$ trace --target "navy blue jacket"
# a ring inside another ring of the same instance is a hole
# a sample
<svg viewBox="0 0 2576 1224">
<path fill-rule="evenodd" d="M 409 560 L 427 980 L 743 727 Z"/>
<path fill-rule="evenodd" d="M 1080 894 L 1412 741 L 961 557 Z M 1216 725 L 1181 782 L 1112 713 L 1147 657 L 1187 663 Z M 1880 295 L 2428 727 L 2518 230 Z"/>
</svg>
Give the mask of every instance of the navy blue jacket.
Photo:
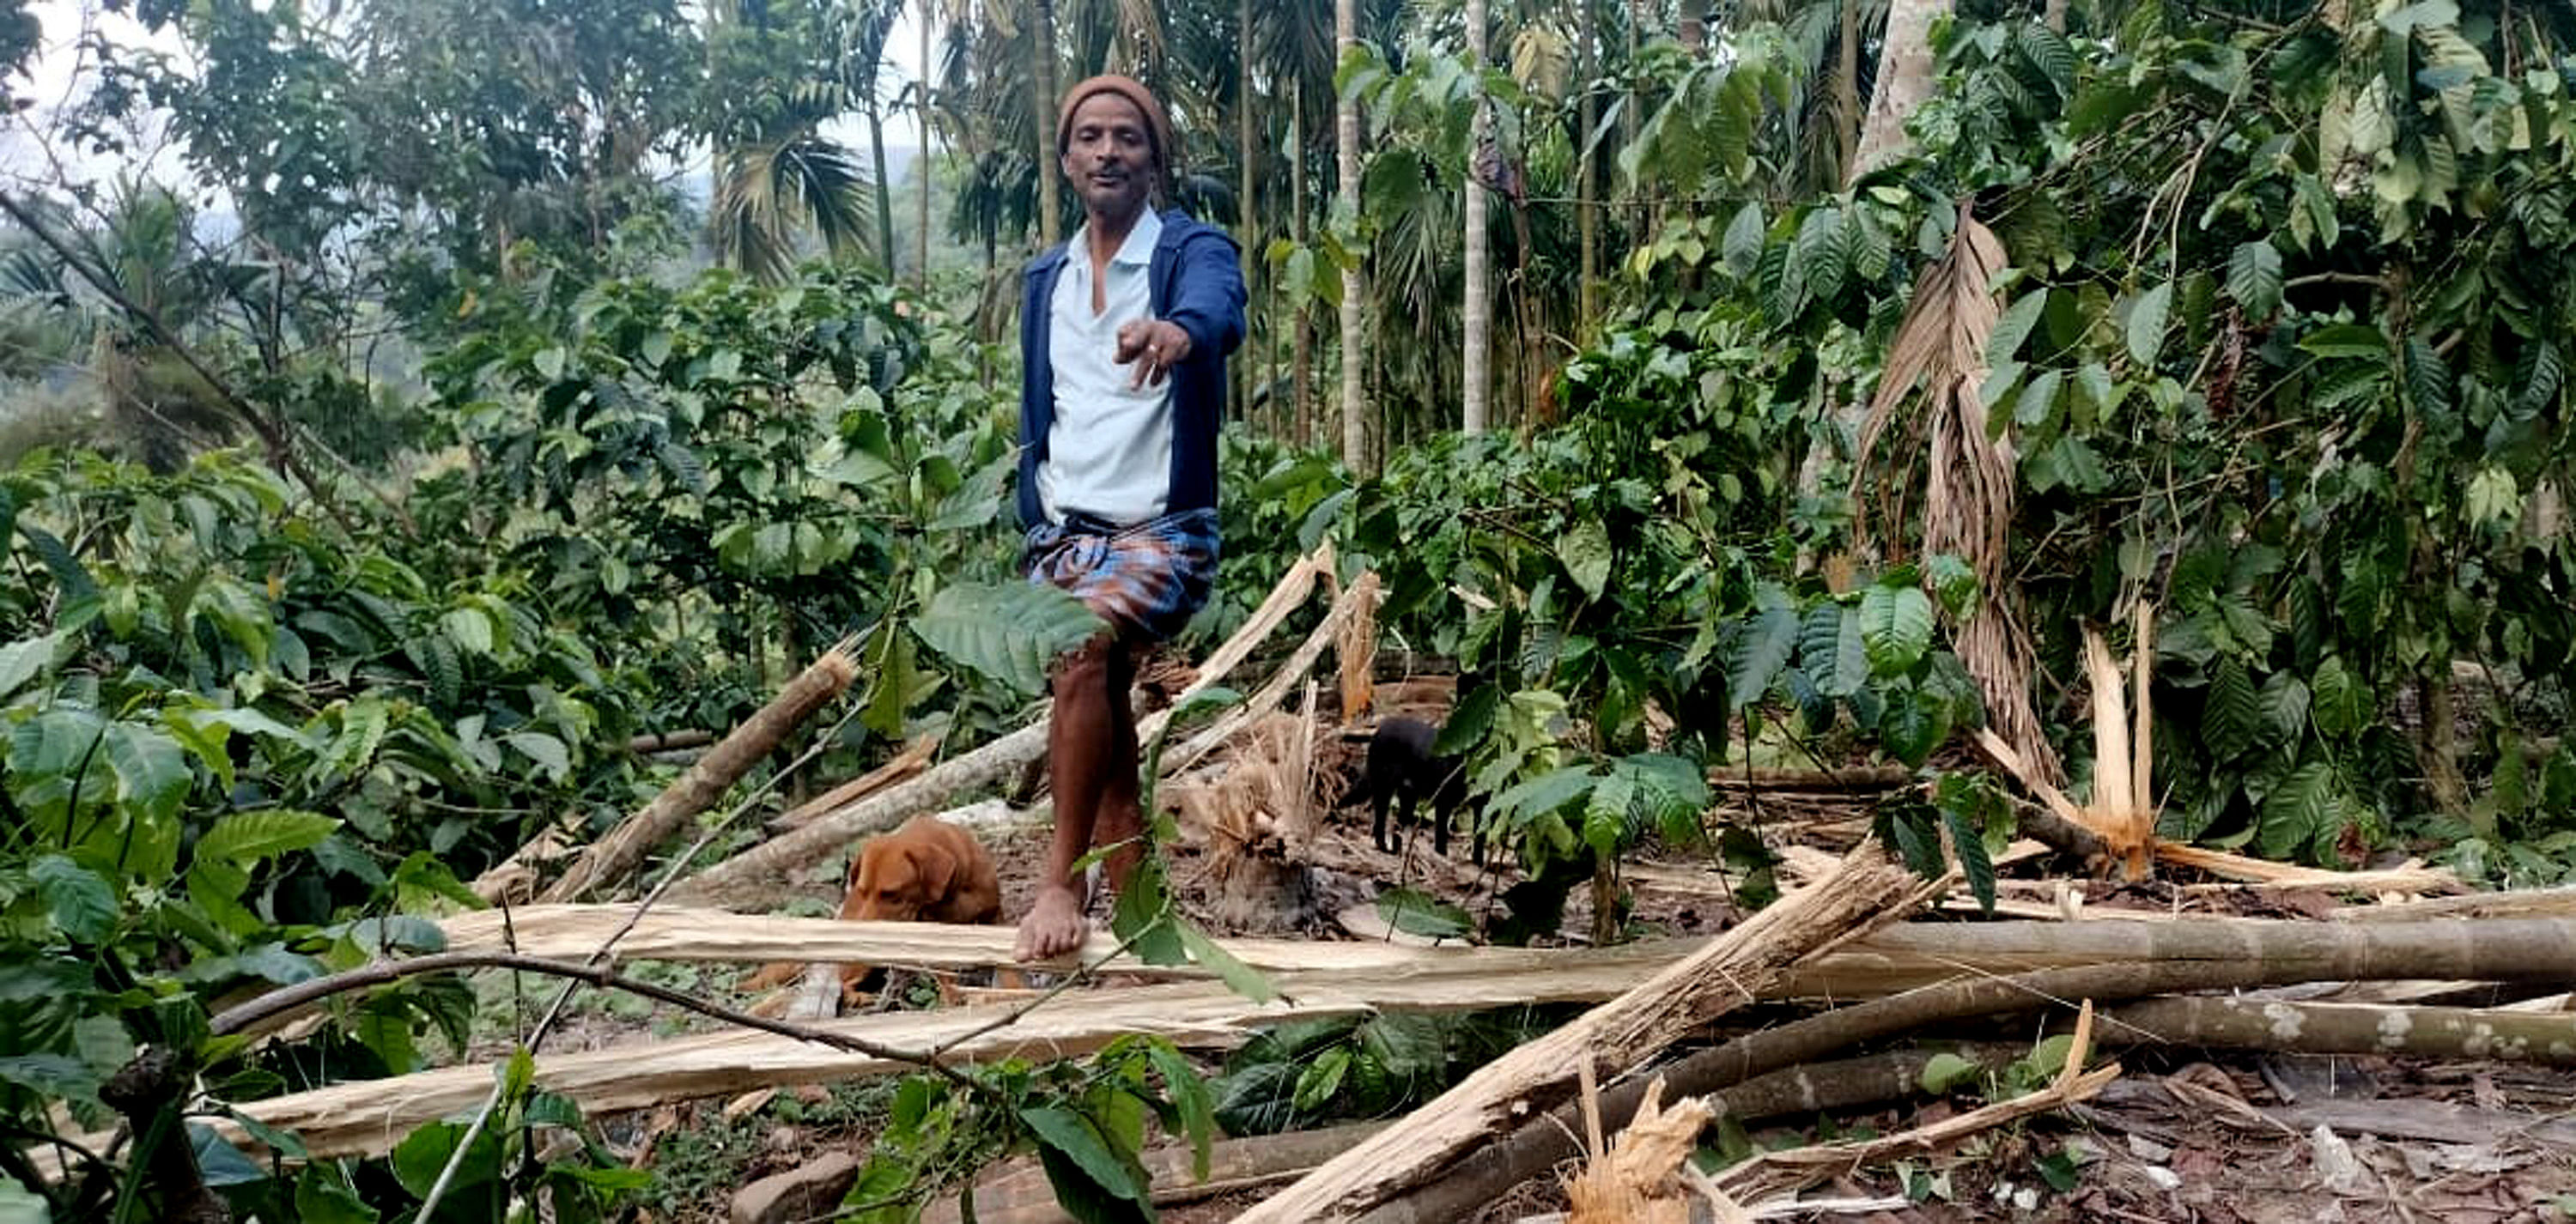
<svg viewBox="0 0 2576 1224">
<path fill-rule="evenodd" d="M 1236 243 L 1222 230 L 1175 210 L 1159 214 L 1163 226 L 1149 265 L 1149 299 L 1152 316 L 1181 326 L 1191 339 L 1191 354 L 1172 371 L 1173 451 L 1166 513 L 1215 507 L 1217 494 L 1217 434 L 1226 392 L 1224 362 L 1244 338 L 1246 293 Z M 1050 305 L 1059 274 L 1068 257 L 1068 245 L 1058 245 L 1040 254 L 1026 269 L 1022 319 L 1023 383 L 1020 414 L 1017 507 L 1024 528 L 1044 521 L 1035 475 L 1049 438 L 1054 412 L 1050 335 Z"/>
</svg>

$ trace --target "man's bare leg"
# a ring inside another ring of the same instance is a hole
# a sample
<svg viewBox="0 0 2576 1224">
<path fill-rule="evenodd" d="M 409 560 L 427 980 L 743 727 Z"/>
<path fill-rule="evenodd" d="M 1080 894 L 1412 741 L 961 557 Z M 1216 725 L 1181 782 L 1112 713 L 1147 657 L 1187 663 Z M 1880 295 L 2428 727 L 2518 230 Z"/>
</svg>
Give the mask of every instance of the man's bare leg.
<svg viewBox="0 0 2576 1224">
<path fill-rule="evenodd" d="M 1120 642 L 1109 649 L 1106 672 L 1110 738 L 1108 748 L 1112 768 L 1103 783 L 1100 800 L 1095 810 L 1094 847 L 1118 846 L 1104 861 L 1105 877 L 1112 890 L 1123 895 L 1141 858 L 1144 829 L 1140 804 L 1140 748 L 1131 705 L 1137 660 L 1135 648 Z"/>
<path fill-rule="evenodd" d="M 1049 738 L 1051 787 L 1055 809 L 1054 835 L 1037 897 L 1018 929 L 1014 955 L 1022 961 L 1050 959 L 1078 949 L 1088 931 L 1082 892 L 1073 865 L 1093 848 L 1096 824 L 1109 782 L 1121 768 L 1114 756 L 1115 739 L 1109 655 L 1116 648 L 1105 636 L 1064 657 L 1056 672 Z M 1132 811 L 1135 767 L 1131 748 L 1125 768 Z"/>
</svg>

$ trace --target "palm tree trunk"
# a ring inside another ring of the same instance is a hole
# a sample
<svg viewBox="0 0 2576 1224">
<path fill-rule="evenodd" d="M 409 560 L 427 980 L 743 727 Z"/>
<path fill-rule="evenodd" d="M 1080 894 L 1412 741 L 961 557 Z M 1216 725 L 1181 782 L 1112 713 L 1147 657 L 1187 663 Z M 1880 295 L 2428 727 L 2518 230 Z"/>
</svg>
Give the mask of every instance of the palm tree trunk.
<svg viewBox="0 0 2576 1224">
<path fill-rule="evenodd" d="M 933 167 L 929 83 L 933 45 L 932 30 L 934 18 L 931 5 L 925 0 L 920 15 L 920 70 L 924 79 L 917 82 L 919 148 L 915 163 L 919 186 L 917 201 L 916 266 L 916 288 L 927 293 Z"/>
<path fill-rule="evenodd" d="M 1573 143 L 1577 153 L 1576 186 L 1580 255 L 1578 341 L 1588 341 L 1597 306 L 1596 282 L 1599 272 L 1599 225 L 1595 195 L 1595 160 L 1587 150 L 1597 118 L 1592 83 L 1596 75 L 1595 40 L 1597 33 L 1597 8 L 1592 0 L 1583 0 L 1577 31 L 1578 80 L 1583 91 L 1579 106 L 1579 126 Z"/>
<path fill-rule="evenodd" d="M 1355 474 L 1368 471 L 1362 348 L 1362 306 L 1365 271 L 1355 267 L 1344 272 L 1340 304 L 1342 453 L 1345 464 Z M 1341 214 L 1356 226 L 1360 206 L 1359 115 L 1355 98 L 1343 93 L 1336 104 L 1336 157 Z M 1356 0 L 1336 0 L 1336 60 L 1346 59 L 1356 46 Z"/>
<path fill-rule="evenodd" d="M 894 281 L 897 259 L 891 219 L 891 189 L 888 179 L 888 165 L 885 153 L 881 110 L 872 95 L 867 101 L 866 118 L 875 168 L 874 200 L 878 235 L 878 252 L 889 282 Z"/>
<path fill-rule="evenodd" d="M 1035 134 L 1035 154 L 1040 193 L 1040 234 L 1043 245 L 1051 247 L 1061 240 L 1057 159 L 1055 155 L 1056 57 L 1056 26 L 1053 0 L 1037 0 L 1035 25 L 1032 31 L 1035 91 L 1032 100 Z"/>
<path fill-rule="evenodd" d="M 1238 84 L 1236 104 L 1239 195 L 1238 202 L 1240 250 L 1246 287 L 1254 283 L 1257 261 L 1255 249 L 1259 236 L 1255 210 L 1252 9 L 1251 0 L 1238 0 L 1237 11 Z M 1231 363 L 1238 412 L 1250 406 L 1243 384 L 1249 379 L 1253 363 L 1244 361 Z M 1273 436 L 1285 436 L 1284 421 L 1274 395 L 1268 401 Z"/>
<path fill-rule="evenodd" d="M 1903 123 L 1930 95 L 1936 79 L 1929 34 L 1934 19 L 1952 12 L 1952 0 L 1891 0 L 1871 104 L 1845 186 L 1883 164 L 1903 156 L 1911 148 Z"/>
<path fill-rule="evenodd" d="M 1294 326 L 1290 376 L 1293 384 L 1296 442 L 1302 448 L 1315 445 L 1312 383 L 1313 335 L 1308 302 L 1300 300 L 1292 304 Z M 1306 151 L 1307 139 L 1304 81 L 1300 75 L 1294 79 L 1291 146 L 1295 153 L 1290 165 L 1292 227 L 1297 247 L 1311 250 Z"/>
<path fill-rule="evenodd" d="M 1464 258 L 1462 388 L 1461 431 L 1473 436 L 1486 430 L 1491 314 L 1487 264 L 1487 201 L 1480 166 L 1493 138 L 1481 76 L 1487 61 L 1486 6 L 1483 0 L 1467 0 L 1466 17 L 1473 88 L 1470 99 L 1473 112 L 1464 197 Z"/>
<path fill-rule="evenodd" d="M 1847 180 L 1855 163 L 1862 113 L 1857 69 L 1860 40 L 1858 12 L 1861 0 L 1842 0 L 1835 88 L 1837 97 L 1835 141 L 1837 173 Z"/>
</svg>

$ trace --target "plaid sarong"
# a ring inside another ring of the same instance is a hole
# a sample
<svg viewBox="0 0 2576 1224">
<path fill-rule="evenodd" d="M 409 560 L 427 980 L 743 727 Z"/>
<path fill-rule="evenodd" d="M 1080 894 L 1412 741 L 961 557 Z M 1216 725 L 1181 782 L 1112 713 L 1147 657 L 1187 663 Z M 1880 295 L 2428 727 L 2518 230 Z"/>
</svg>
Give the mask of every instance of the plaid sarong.
<svg viewBox="0 0 2576 1224">
<path fill-rule="evenodd" d="M 1219 553 L 1218 518 L 1213 508 L 1175 512 L 1125 528 L 1076 512 L 1061 523 L 1043 523 L 1027 530 L 1021 568 L 1030 581 L 1053 584 L 1077 596 L 1128 640 L 1162 641 L 1177 634 L 1210 596 Z"/>
</svg>

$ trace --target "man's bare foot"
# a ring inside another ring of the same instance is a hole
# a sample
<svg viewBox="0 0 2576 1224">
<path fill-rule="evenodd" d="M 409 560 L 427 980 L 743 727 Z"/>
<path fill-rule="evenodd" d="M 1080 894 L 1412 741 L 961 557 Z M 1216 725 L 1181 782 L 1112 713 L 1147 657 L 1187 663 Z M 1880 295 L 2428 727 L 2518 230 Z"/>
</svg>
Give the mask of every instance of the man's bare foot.
<svg viewBox="0 0 2576 1224">
<path fill-rule="evenodd" d="M 1084 915 L 1081 894 L 1071 886 L 1044 886 L 1039 892 L 1030 912 L 1019 925 L 1014 954 L 1016 959 L 1023 962 L 1052 959 L 1079 950 L 1090 929 Z"/>
</svg>

